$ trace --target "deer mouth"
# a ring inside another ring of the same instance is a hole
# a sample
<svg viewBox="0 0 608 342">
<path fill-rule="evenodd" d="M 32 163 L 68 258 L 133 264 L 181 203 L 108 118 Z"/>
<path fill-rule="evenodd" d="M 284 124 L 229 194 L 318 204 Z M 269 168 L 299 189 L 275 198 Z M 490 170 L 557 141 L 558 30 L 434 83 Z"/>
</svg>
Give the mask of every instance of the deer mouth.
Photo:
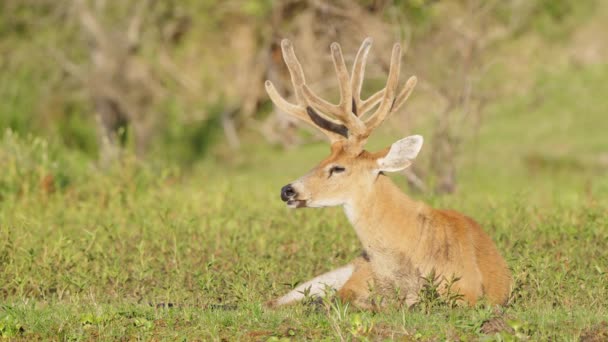
<svg viewBox="0 0 608 342">
<path fill-rule="evenodd" d="M 303 200 L 289 199 L 286 203 L 289 208 L 301 208 L 306 207 L 306 200 Z"/>
</svg>

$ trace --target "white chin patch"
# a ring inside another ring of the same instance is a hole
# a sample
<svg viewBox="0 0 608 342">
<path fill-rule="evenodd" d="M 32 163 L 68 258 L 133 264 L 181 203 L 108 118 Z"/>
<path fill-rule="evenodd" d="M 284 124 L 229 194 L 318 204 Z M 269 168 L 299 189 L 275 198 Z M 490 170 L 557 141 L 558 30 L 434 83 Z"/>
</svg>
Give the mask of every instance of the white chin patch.
<svg viewBox="0 0 608 342">
<path fill-rule="evenodd" d="M 288 200 L 286 203 L 288 207 L 293 209 L 298 208 L 302 208 L 307 206 L 305 200 Z"/>
<path fill-rule="evenodd" d="M 343 204 L 343 202 L 342 201 L 334 200 L 316 200 L 314 201 L 307 201 L 306 206 L 310 208 L 319 208 L 328 207 L 339 206 Z"/>
</svg>

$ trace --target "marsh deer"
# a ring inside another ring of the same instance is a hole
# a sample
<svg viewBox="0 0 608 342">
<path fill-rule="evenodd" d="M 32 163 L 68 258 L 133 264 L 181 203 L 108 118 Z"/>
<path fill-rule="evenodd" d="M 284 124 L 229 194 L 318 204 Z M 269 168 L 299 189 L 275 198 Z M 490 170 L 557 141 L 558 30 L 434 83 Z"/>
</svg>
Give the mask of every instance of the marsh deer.
<svg viewBox="0 0 608 342">
<path fill-rule="evenodd" d="M 398 110 L 408 98 L 417 81 L 415 77 L 410 77 L 401 91 L 397 91 L 400 68 L 401 50 L 399 43 L 393 47 L 387 84 L 384 88 L 365 100 L 360 98 L 366 61 L 372 42 L 370 38 L 364 41 L 355 58 L 352 72 L 349 76 L 339 44 L 331 44 L 331 53 L 339 83 L 340 102 L 336 106 L 320 98 L 307 86 L 302 68 L 296 56 L 291 41 L 283 40 L 281 44 L 284 60 L 289 70 L 295 93 L 295 104 L 285 101 L 269 80 L 264 84 L 272 101 L 283 111 L 313 125 L 326 134 L 331 143 L 331 154 L 305 175 L 281 189 L 281 199 L 291 208 L 342 206 L 364 249 L 363 254 L 347 265 L 319 276 L 300 285 L 289 293 L 270 302 L 271 306 L 285 305 L 303 299 L 305 293 L 322 297 L 327 285 L 334 288 L 340 298 L 362 308 L 376 307 L 372 297 L 402 294 L 401 302 L 411 305 L 417 302 L 419 292 L 429 274 L 437 274 L 439 292 L 446 290 L 449 279 L 457 279 L 450 287 L 465 303 L 474 304 L 483 296 L 492 304 L 504 304 L 508 297 L 511 284 L 510 272 L 494 243 L 474 220 L 455 211 L 434 209 L 405 195 L 384 173 L 400 171 L 410 166 L 422 147 L 423 139 L 420 135 L 409 136 L 378 152 L 366 152 L 363 147 L 371 133 L 392 113 Z M 377 106 L 376 110 L 364 120 L 364 115 Z"/>
</svg>

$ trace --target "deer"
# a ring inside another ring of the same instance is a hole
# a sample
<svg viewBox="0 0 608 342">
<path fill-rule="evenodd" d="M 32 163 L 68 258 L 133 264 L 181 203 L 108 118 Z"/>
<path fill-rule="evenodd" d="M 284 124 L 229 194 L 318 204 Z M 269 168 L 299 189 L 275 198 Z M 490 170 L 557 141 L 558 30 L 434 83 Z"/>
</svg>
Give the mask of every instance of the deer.
<svg viewBox="0 0 608 342">
<path fill-rule="evenodd" d="M 398 91 L 401 55 L 401 44 L 393 45 L 386 86 L 363 101 L 361 93 L 367 59 L 373 40 L 367 37 L 363 42 L 353 62 L 352 71 L 349 75 L 339 43 L 332 43 L 330 47 L 331 55 L 338 80 L 340 99 L 337 105 L 322 99 L 307 85 L 302 67 L 289 40 L 282 40 L 281 45 L 284 61 L 291 77 L 296 103 L 291 103 L 279 94 L 271 81 L 265 81 L 265 88 L 272 102 L 282 111 L 314 126 L 326 135 L 331 145 L 331 154 L 302 177 L 282 187 L 280 196 L 289 208 L 314 208 L 342 206 L 363 248 L 363 253 L 348 264 L 304 282 L 288 293 L 267 303 L 272 308 L 295 303 L 309 296 L 322 297 L 327 293 L 327 287 L 334 289 L 338 298 L 361 309 L 371 309 L 382 307 L 377 298 L 397 295 L 402 303 L 411 306 L 419 302 L 419 293 L 428 274 L 437 275 L 439 293 L 444 296 L 448 290 L 458 293 L 458 303 L 474 305 L 483 297 L 493 305 L 504 305 L 508 299 L 512 282 L 509 268 L 492 240 L 473 219 L 453 210 L 435 209 L 406 195 L 385 173 L 402 171 L 410 166 L 420 151 L 423 143 L 423 137 L 419 135 L 408 136 L 377 152 L 367 152 L 364 146 L 373 131 L 383 123 L 389 114 L 396 112 L 406 101 L 417 83 L 415 75 L 408 79 L 402 89 Z"/>
</svg>

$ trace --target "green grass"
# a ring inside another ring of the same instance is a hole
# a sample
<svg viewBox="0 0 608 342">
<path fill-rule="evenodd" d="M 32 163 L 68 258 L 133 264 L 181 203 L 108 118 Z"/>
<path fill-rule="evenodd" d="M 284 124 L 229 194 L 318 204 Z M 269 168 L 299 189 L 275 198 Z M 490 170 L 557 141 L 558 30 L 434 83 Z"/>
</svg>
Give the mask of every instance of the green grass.
<svg viewBox="0 0 608 342">
<path fill-rule="evenodd" d="M 601 322 L 608 321 L 608 166 L 601 161 L 608 151 L 606 86 L 607 66 L 543 75 L 532 94 L 492 105 L 476 144 L 465 145 L 466 155 L 461 161 L 459 191 L 453 196 L 421 198 L 437 206 L 455 208 L 476 218 L 496 242 L 514 273 L 515 286 L 509 306 L 499 311 L 482 305 L 472 308 L 436 306 L 429 314 L 420 309 L 392 309 L 381 313 L 361 312 L 339 303 L 327 303 L 319 308 L 301 305 L 270 311 L 263 308 L 262 303 L 291 289 L 297 283 L 346 263 L 359 253 L 358 241 L 340 208 L 292 211 L 285 208 L 278 196 L 280 187 L 303 173 L 328 152 L 324 143 L 286 152 L 256 145 L 229 164 L 206 161 L 187 171 L 158 162 L 141 164 L 128 156 L 109 170 L 99 170 L 88 157 L 36 138 L 4 133 L 0 144 L 0 336 L 18 339 L 104 340 L 127 339 L 203 340 L 352 339 L 487 340 L 576 340 L 583 334 L 608 334 Z M 486 335 L 481 326 L 494 319 L 503 322 L 512 329 Z"/>
</svg>

